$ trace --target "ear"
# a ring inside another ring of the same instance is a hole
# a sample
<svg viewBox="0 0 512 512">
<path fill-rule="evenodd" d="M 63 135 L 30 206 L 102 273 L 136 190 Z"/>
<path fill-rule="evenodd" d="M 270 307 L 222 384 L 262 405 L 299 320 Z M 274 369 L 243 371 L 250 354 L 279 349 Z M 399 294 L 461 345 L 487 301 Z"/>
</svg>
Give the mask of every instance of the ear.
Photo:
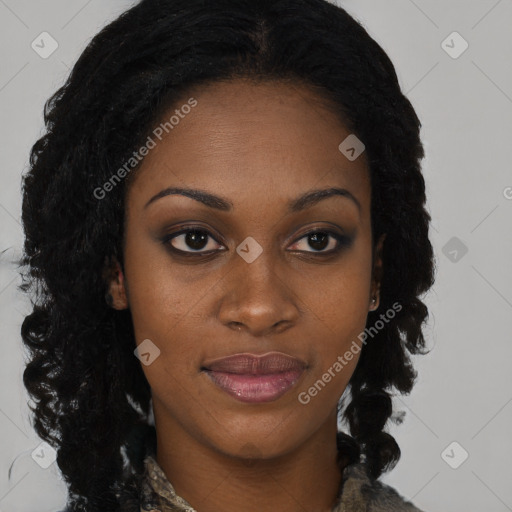
<svg viewBox="0 0 512 512">
<path fill-rule="evenodd" d="M 119 263 L 115 257 L 113 258 L 114 262 L 106 265 L 108 265 L 105 271 L 105 274 L 108 285 L 108 290 L 106 296 L 107 305 L 117 310 L 123 310 L 129 307 L 126 289 L 126 285 L 123 272 Z"/>
<path fill-rule="evenodd" d="M 370 305 L 369 310 L 371 311 L 375 310 L 379 307 L 380 299 L 380 289 L 383 272 L 382 254 L 384 242 L 387 235 L 386 234 L 382 234 L 375 248 L 374 256 L 374 260 L 372 272 L 372 278 L 370 298 Z M 375 302 L 371 302 L 373 298 L 376 298 Z"/>
</svg>

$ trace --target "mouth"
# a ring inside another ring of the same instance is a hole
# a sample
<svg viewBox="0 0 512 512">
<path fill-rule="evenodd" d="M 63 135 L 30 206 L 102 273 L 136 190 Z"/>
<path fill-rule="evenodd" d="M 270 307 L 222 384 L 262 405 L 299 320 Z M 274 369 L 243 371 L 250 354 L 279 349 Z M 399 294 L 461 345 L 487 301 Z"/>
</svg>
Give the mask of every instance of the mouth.
<svg viewBox="0 0 512 512">
<path fill-rule="evenodd" d="M 217 387 L 239 401 L 251 403 L 258 403 L 274 401 L 281 397 L 293 387 L 300 378 L 307 366 L 303 361 L 288 355 L 278 352 L 272 352 L 262 355 L 258 355 L 246 353 L 233 355 L 207 362 L 201 367 L 201 371 L 205 373 Z"/>
</svg>

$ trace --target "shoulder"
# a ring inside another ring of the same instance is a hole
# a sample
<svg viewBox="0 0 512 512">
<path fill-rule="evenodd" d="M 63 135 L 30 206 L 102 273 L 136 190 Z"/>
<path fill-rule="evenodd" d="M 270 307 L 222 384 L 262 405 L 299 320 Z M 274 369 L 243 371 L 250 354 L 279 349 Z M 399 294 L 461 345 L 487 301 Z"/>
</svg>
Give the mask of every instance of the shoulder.
<svg viewBox="0 0 512 512">
<path fill-rule="evenodd" d="M 344 469 L 340 491 L 340 497 L 336 506 L 332 512 L 423 512 L 410 502 L 404 498 L 392 487 L 368 476 L 365 463 L 356 463 L 348 466 Z"/>
</svg>

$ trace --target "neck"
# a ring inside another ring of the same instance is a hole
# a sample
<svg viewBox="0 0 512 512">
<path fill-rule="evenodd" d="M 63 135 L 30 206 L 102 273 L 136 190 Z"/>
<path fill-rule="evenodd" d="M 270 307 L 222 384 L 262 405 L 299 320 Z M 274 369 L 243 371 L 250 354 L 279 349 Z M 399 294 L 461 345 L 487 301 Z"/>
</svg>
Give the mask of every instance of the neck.
<svg viewBox="0 0 512 512">
<path fill-rule="evenodd" d="M 342 469 L 347 463 L 346 458 L 339 462 L 336 441 L 337 426 L 335 411 L 319 430 L 292 451 L 279 457 L 251 459 L 226 455 L 201 442 L 166 415 L 158 416 L 155 411 L 155 421 L 157 425 L 157 450 L 156 459 L 175 489 L 177 494 L 186 500 L 197 510 L 203 512 L 222 512 L 257 511 L 304 512 L 304 510 L 315 510 L 321 512 L 330 512 L 337 499 L 341 482 Z"/>
</svg>

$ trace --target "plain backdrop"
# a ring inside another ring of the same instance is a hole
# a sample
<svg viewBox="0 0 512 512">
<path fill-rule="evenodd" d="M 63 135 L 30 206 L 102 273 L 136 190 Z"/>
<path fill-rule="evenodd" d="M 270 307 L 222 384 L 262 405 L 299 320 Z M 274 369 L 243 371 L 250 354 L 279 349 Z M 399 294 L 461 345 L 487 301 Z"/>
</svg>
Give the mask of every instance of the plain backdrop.
<svg viewBox="0 0 512 512">
<path fill-rule="evenodd" d="M 406 413 L 402 424 L 389 426 L 402 450 L 401 462 L 382 479 L 427 512 L 495 512 L 512 510 L 512 474 L 509 461 L 512 457 L 512 383 L 510 368 L 512 352 L 512 75 L 510 56 L 512 52 L 512 2 L 508 0 L 346 0 L 338 3 L 359 20 L 392 58 L 403 89 L 412 102 L 423 124 L 422 135 L 427 155 L 422 164 L 427 184 L 428 207 L 433 219 L 431 236 L 437 258 L 437 282 L 425 299 L 432 313 L 425 328 L 430 354 L 413 358 L 420 375 L 411 395 L 394 398 L 397 409 Z M 54 512 L 64 506 L 66 490 L 55 463 L 43 470 L 32 455 L 44 450 L 32 427 L 23 383 L 24 353 L 19 332 L 22 319 L 29 310 L 28 300 L 16 290 L 20 280 L 12 261 L 20 256 L 22 246 L 20 178 L 26 169 L 30 147 L 43 132 L 42 114 L 45 100 L 61 85 L 86 44 L 103 26 L 134 3 L 127 0 L 0 0 L 0 332 L 1 338 L 0 383 L 0 512 Z M 46 60 L 31 46 L 47 31 L 59 46 Z"/>
</svg>

